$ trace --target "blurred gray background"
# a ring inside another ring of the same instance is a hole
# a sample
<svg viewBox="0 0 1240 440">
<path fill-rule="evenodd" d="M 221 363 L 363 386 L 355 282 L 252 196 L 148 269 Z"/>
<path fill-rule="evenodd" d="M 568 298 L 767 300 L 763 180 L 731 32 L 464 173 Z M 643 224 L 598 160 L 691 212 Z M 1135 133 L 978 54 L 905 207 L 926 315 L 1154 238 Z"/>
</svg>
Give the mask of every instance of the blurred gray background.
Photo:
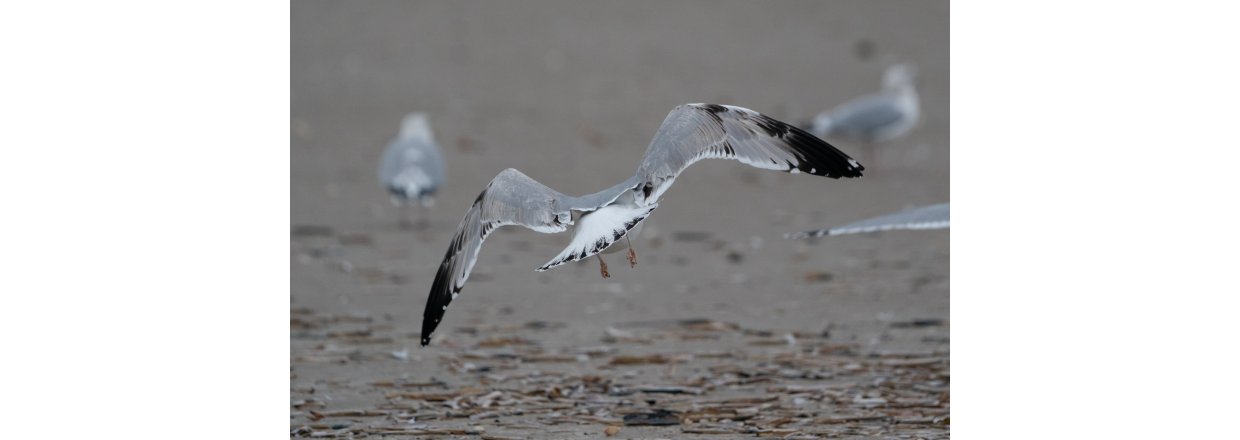
<svg viewBox="0 0 1240 440">
<path fill-rule="evenodd" d="M 504 168 L 514 167 L 560 192 L 584 195 L 630 177 L 663 118 L 678 103 L 707 102 L 740 105 L 794 124 L 851 98 L 879 90 L 883 68 L 898 61 L 917 65 L 922 114 L 920 125 L 905 137 L 876 148 L 829 138 L 830 142 L 868 166 L 862 179 L 838 180 L 755 169 L 733 161 L 704 161 L 687 170 L 666 194 L 637 243 L 638 267 L 629 269 L 621 254 L 610 255 L 612 279 L 601 280 L 595 260 L 538 273 L 533 270 L 559 252 L 571 234 L 547 235 L 506 227 L 487 239 L 471 279 L 446 316 L 437 335 L 452 340 L 454 326 L 546 320 L 568 324 L 548 344 L 596 344 L 608 323 L 657 318 L 707 317 L 754 327 L 816 332 L 834 324 L 844 337 L 867 344 L 927 345 L 922 335 L 906 340 L 868 333 L 868 324 L 891 319 L 948 319 L 949 232 L 898 232 L 807 241 L 783 240 L 783 233 L 834 225 L 949 199 L 949 10 L 947 1 L 528 1 L 356 2 L 300 1 L 292 3 L 291 94 L 292 308 L 383 317 L 397 337 L 388 349 L 409 348 L 417 374 L 443 374 L 431 360 L 454 345 L 442 342 L 415 349 L 426 294 L 458 221 L 487 182 Z M 374 176 L 379 159 L 406 112 L 426 111 L 447 161 L 447 182 L 432 209 L 421 211 L 430 226 L 414 231 L 397 228 L 397 212 Z M 381 362 L 362 366 L 300 365 L 294 385 L 331 377 L 390 377 L 411 372 L 409 364 Z M 932 345 L 945 351 L 947 329 Z M 293 339 L 294 356 L 309 346 Z"/>
<path fill-rule="evenodd" d="M 948 128 L 948 4 L 944 1 L 829 2 L 817 1 L 733 2 L 659 1 L 593 2 L 553 1 L 495 2 L 469 1 L 419 2 L 379 1 L 362 3 L 306 1 L 292 7 L 293 218 L 307 223 L 344 216 L 369 219 L 372 204 L 384 204 L 386 196 L 375 188 L 374 169 L 385 144 L 396 134 L 401 116 L 412 111 L 427 111 L 449 164 L 450 182 L 433 217 L 447 221 L 458 218 L 487 181 L 503 168 L 514 167 L 560 191 L 581 193 L 600 189 L 631 175 L 655 130 L 671 107 L 686 102 L 710 102 L 740 105 L 794 123 L 855 96 L 877 90 L 884 66 L 896 60 L 917 64 L 924 119 L 919 128 L 897 144 L 907 157 L 882 162 L 896 169 L 872 169 L 861 182 L 841 183 L 755 172 L 761 182 L 824 190 L 804 208 L 832 204 L 834 213 L 865 215 L 890 209 L 858 196 L 898 191 L 909 204 L 947 200 Z M 749 171 L 737 164 L 710 164 L 686 174 L 669 197 L 714 197 L 725 193 L 705 188 Z M 802 212 L 791 199 L 764 197 L 772 203 L 736 208 L 781 208 Z M 723 214 L 704 203 L 674 210 Z M 860 146 L 832 142 L 860 159 Z M 909 186 L 876 181 L 894 179 L 918 179 Z M 849 220 L 849 214 L 823 220 Z"/>
</svg>

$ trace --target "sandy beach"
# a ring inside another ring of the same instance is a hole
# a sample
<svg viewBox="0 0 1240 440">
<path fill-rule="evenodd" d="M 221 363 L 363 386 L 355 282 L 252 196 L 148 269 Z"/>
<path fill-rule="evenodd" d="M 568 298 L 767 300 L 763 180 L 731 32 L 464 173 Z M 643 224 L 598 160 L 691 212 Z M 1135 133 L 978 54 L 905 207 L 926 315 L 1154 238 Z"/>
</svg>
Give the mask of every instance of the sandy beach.
<svg viewBox="0 0 1240 440">
<path fill-rule="evenodd" d="M 948 2 L 477 2 L 303 2 L 292 4 L 290 432 L 295 437 L 473 438 L 645 438 L 946 438 L 950 427 L 949 231 L 909 231 L 797 241 L 783 239 L 784 233 L 837 225 L 910 207 L 949 201 Z M 540 273 L 533 270 L 563 249 L 571 234 L 546 235 L 511 226 L 488 237 L 472 276 L 427 348 L 417 344 L 429 284 L 463 213 L 492 177 L 512 167 L 561 192 L 584 195 L 628 178 L 666 113 L 680 103 L 705 102 L 740 105 L 793 124 L 878 87 L 883 69 L 896 61 L 916 64 L 923 118 L 911 135 L 877 146 L 827 139 L 868 168 L 862 178 L 838 180 L 760 170 L 732 161 L 705 161 L 687 170 L 665 196 L 635 244 L 639 263 L 630 269 L 620 254 L 607 255 L 612 278 L 603 280 L 593 259 Z M 431 209 L 413 210 L 425 226 L 405 229 L 374 174 L 380 157 L 406 112 L 426 111 L 447 161 L 447 181 Z"/>
</svg>

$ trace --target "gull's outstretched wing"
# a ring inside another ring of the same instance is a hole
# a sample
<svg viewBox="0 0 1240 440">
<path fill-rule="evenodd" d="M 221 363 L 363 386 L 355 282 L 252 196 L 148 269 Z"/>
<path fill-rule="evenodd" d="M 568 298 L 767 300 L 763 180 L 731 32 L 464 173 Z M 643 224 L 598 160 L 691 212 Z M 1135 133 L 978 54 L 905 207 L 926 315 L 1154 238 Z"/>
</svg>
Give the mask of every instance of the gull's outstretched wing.
<svg viewBox="0 0 1240 440">
<path fill-rule="evenodd" d="M 796 173 L 801 172 L 833 178 L 848 177 L 859 177 L 864 169 L 858 162 L 826 142 L 800 129 L 751 110 L 740 107 L 712 104 L 686 104 L 674 108 L 665 119 L 648 148 L 636 174 L 643 186 L 644 200 L 639 202 L 644 206 L 656 202 L 684 169 L 700 160 L 710 158 L 733 159 L 755 167 Z"/>
<path fill-rule="evenodd" d="M 940 229 L 949 228 L 949 203 L 944 203 L 914 209 L 864 220 L 833 228 L 787 234 L 786 238 L 792 239 L 862 233 L 892 230 L 903 230 Z"/>
<path fill-rule="evenodd" d="M 570 211 L 562 206 L 566 196 L 538 182 L 516 170 L 509 168 L 498 174 L 478 197 L 465 215 L 452 240 L 431 287 L 423 317 L 421 345 L 427 345 L 433 332 L 441 320 L 449 303 L 459 294 L 477 259 L 482 243 L 491 232 L 500 227 L 510 225 L 518 225 L 543 233 L 562 233 L 572 221 Z"/>
</svg>

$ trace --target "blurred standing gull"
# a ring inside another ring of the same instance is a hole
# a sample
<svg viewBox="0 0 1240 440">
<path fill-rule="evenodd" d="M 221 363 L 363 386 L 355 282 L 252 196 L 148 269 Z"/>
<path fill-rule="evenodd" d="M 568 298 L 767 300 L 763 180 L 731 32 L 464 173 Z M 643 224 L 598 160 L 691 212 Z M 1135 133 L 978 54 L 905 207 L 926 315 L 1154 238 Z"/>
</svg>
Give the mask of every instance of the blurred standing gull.
<svg viewBox="0 0 1240 440">
<path fill-rule="evenodd" d="M 409 114 L 403 119 L 399 136 L 389 144 L 382 158 L 378 173 L 380 183 L 391 193 L 393 203 L 401 207 L 401 227 L 408 226 L 404 214 L 405 206 L 415 199 L 424 209 L 434 204 L 434 194 L 443 183 L 445 178 L 445 168 L 443 158 L 436 143 L 426 115 L 420 112 Z"/>
<path fill-rule="evenodd" d="M 815 117 L 811 122 L 809 131 L 817 136 L 825 138 L 837 137 L 871 143 L 885 142 L 904 135 L 914 128 L 919 118 L 919 101 L 918 94 L 913 83 L 915 72 L 911 66 L 904 64 L 897 64 L 886 68 L 883 79 L 883 89 L 876 93 L 853 99 Z"/>
<path fill-rule="evenodd" d="M 630 266 L 636 265 L 636 252 L 631 248 L 630 235 L 639 233 L 641 224 L 659 205 L 658 200 L 687 167 L 705 158 L 732 159 L 760 168 L 835 178 L 860 176 L 865 167 L 836 148 L 804 131 L 745 108 L 712 104 L 687 104 L 676 107 L 668 114 L 649 145 L 635 175 L 607 189 L 580 197 L 568 196 L 545 186 L 517 170 L 509 168 L 497 175 L 478 196 L 462 220 L 451 242 L 429 292 L 422 325 L 421 344 L 426 346 L 450 303 L 460 292 L 476 262 L 482 243 L 491 232 L 502 226 L 519 225 L 541 233 L 560 233 L 575 224 L 574 235 L 570 243 L 561 253 L 537 269 L 544 271 L 566 263 L 598 255 L 624 239 L 615 250 L 627 249 Z M 598 256 L 601 276 L 609 277 L 603 258 Z M 579 219 L 573 220 L 573 212 L 579 213 Z"/>
<path fill-rule="evenodd" d="M 793 239 L 851 234 L 867 233 L 892 230 L 913 230 L 942 229 L 949 228 L 949 203 L 943 203 L 913 209 L 868 219 L 833 228 L 786 234 L 786 238 Z"/>
</svg>

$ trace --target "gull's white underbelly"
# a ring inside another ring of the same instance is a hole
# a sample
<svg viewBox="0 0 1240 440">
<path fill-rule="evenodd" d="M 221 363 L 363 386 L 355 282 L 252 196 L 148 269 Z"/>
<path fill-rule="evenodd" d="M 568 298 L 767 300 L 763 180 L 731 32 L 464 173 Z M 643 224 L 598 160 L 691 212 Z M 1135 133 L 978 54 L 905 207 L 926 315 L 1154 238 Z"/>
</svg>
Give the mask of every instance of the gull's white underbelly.
<svg viewBox="0 0 1240 440">
<path fill-rule="evenodd" d="M 630 248 L 630 241 L 634 241 L 638 239 L 644 224 L 644 221 L 642 221 L 626 234 L 627 239 L 621 239 L 611 245 L 601 253 L 606 254 L 612 254 Z"/>
<path fill-rule="evenodd" d="M 656 208 L 657 204 L 641 207 L 628 203 L 615 203 L 582 215 L 575 223 L 573 238 L 570 243 L 561 253 L 538 270 L 546 270 L 571 261 L 576 261 L 600 253 L 612 253 L 627 249 L 630 240 L 635 238 L 641 229 L 643 220 Z"/>
<path fill-rule="evenodd" d="M 598 238 L 611 234 L 644 210 L 625 203 L 615 203 L 585 214 L 580 217 L 574 230 L 574 236 L 569 248 L 575 248 L 580 249 L 594 243 Z M 602 253 L 608 254 L 627 249 L 629 241 L 637 237 L 643 224 L 639 223 L 627 233 L 629 240 L 621 238 L 607 248 Z"/>
</svg>

